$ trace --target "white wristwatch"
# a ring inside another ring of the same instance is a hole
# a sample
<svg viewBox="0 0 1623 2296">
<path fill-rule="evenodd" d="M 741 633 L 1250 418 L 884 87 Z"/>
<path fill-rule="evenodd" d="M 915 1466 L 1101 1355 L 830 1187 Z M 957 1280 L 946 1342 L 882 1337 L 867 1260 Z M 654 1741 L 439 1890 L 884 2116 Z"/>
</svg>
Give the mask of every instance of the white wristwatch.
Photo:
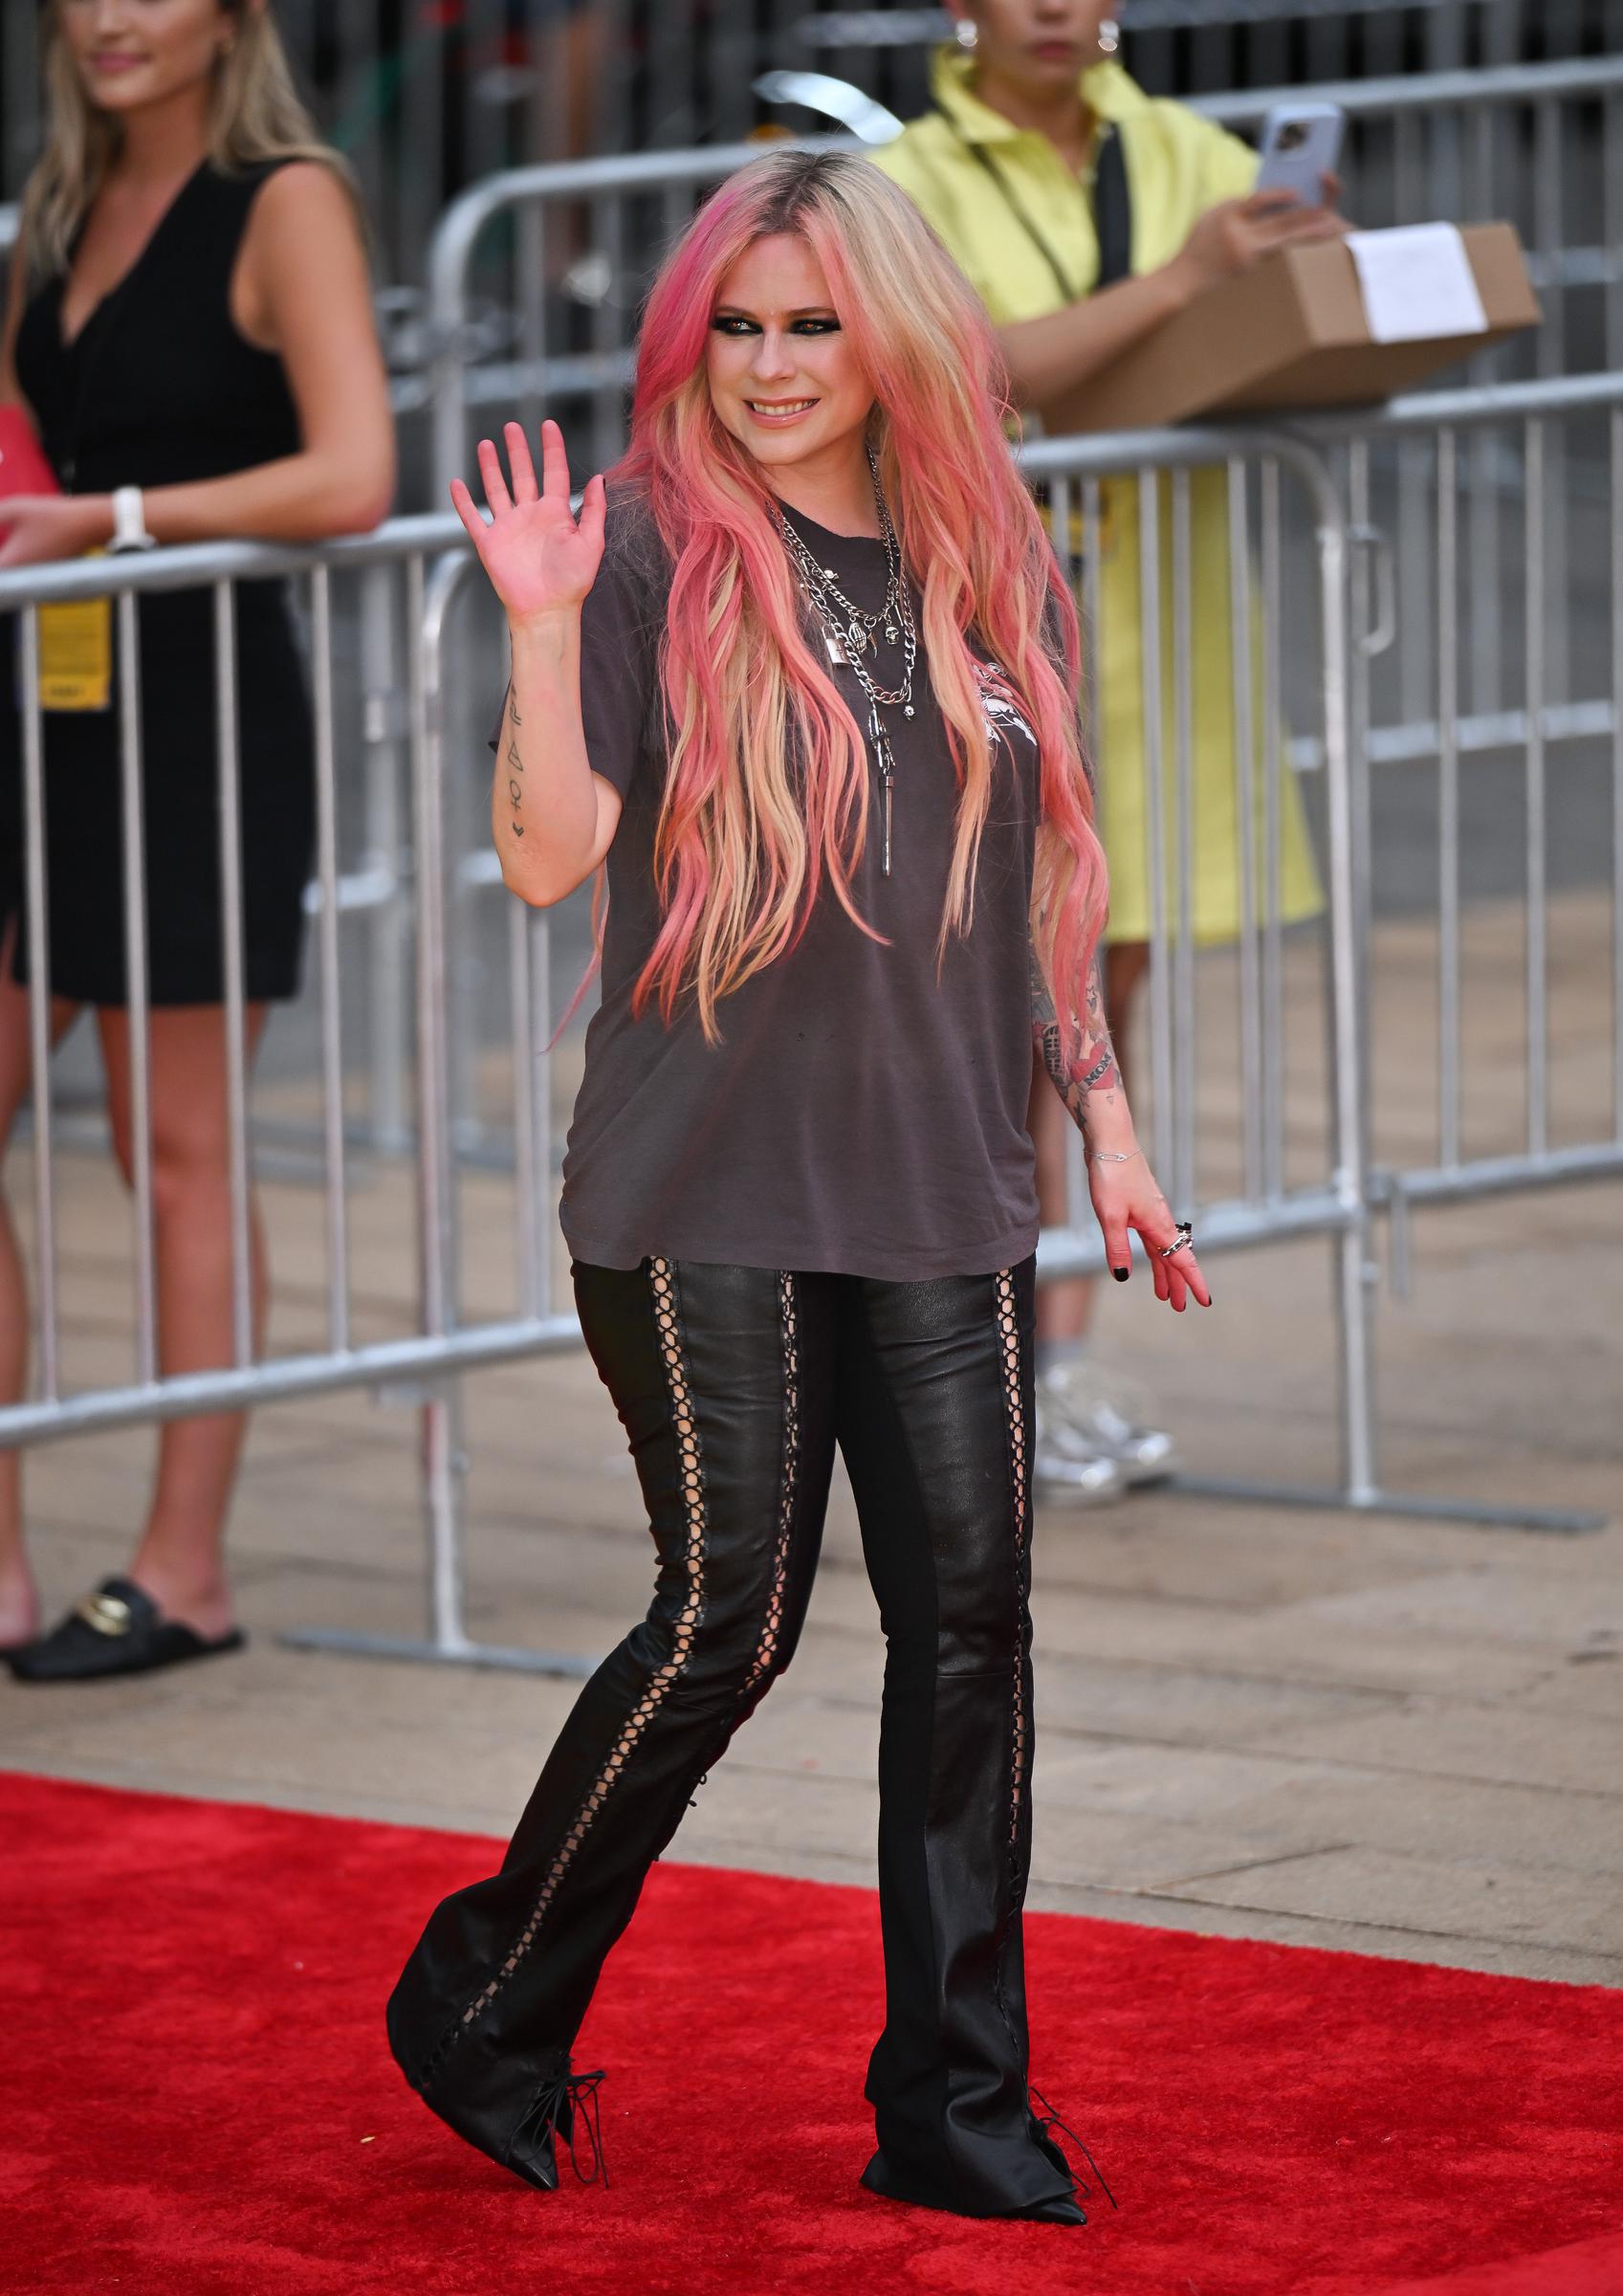
<svg viewBox="0 0 1623 2296">
<path fill-rule="evenodd" d="M 147 531 L 144 519 L 143 493 L 140 486 L 116 487 L 111 496 L 114 523 L 113 534 L 107 548 L 112 552 L 149 549 L 158 546 L 156 538 Z"/>
</svg>

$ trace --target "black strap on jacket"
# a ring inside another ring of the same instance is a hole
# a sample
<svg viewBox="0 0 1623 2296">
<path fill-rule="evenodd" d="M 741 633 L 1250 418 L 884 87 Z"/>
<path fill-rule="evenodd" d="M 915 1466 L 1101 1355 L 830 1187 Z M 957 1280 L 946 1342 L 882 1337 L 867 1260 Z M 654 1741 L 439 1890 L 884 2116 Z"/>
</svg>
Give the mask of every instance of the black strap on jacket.
<svg viewBox="0 0 1623 2296">
<path fill-rule="evenodd" d="M 1096 287 L 1109 286 L 1132 275 L 1132 235 L 1130 194 L 1121 137 L 1113 124 L 1106 123 L 1097 157 L 1093 191 L 1093 213 L 1100 258 Z"/>
<path fill-rule="evenodd" d="M 1093 292 L 1128 277 L 1131 272 L 1131 218 L 1130 196 L 1121 138 L 1112 123 L 1102 122 L 1093 181 L 1092 213 L 1099 253 L 1099 267 Z M 1068 277 L 1048 239 L 1041 231 L 986 145 L 966 136 L 956 121 L 941 106 L 934 107 L 956 138 L 989 174 L 1009 210 L 1044 259 L 1065 304 L 1081 299 L 1084 290 Z"/>
</svg>

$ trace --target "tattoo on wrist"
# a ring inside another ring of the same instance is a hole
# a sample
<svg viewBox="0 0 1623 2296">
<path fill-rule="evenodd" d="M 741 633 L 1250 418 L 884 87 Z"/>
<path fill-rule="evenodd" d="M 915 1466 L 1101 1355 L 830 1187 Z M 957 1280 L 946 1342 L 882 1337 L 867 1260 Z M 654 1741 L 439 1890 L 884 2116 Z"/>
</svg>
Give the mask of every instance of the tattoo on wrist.
<svg viewBox="0 0 1623 2296">
<path fill-rule="evenodd" d="M 1114 1110 L 1122 1080 L 1105 1015 L 1097 955 L 1091 966 L 1076 1033 L 1080 1049 L 1074 1061 L 1065 1058 L 1064 1030 L 1034 946 L 1030 956 L 1031 1009 L 1034 1040 L 1046 1071 L 1077 1124 L 1085 1129 L 1096 1109 Z"/>
<path fill-rule="evenodd" d="M 521 783 L 524 769 L 515 739 L 510 736 L 506 756 L 506 762 L 509 768 L 508 794 L 513 810 L 512 828 L 515 837 L 522 838 L 525 833 L 524 826 L 519 818 L 522 793 Z M 516 727 L 520 722 L 515 707 L 509 701 L 509 717 L 511 725 Z"/>
</svg>

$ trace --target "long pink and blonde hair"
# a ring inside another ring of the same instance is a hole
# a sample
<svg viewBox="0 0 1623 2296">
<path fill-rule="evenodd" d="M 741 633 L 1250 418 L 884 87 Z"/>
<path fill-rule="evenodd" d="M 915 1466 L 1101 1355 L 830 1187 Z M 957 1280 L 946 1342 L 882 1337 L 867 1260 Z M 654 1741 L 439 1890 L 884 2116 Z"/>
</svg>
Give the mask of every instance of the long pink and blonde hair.
<svg viewBox="0 0 1623 2296">
<path fill-rule="evenodd" d="M 1105 916 L 1107 879 L 1079 726 L 1080 642 L 1076 607 L 1009 452 L 1007 374 L 979 299 L 907 196 L 858 154 L 782 151 L 747 165 L 713 194 L 662 266 L 643 316 L 629 450 L 611 480 L 644 495 L 674 568 L 660 668 L 671 753 L 654 847 L 664 922 L 633 994 L 638 1013 L 653 999 L 667 1021 L 691 992 L 708 1040 L 718 1040 L 717 1003 L 795 944 L 824 884 L 861 930 L 882 938 L 858 914 L 851 880 L 866 836 L 869 778 L 863 734 L 802 627 L 799 596 L 761 469 L 714 414 L 705 371 L 708 331 L 725 276 L 753 242 L 780 232 L 801 235 L 821 265 L 841 324 L 875 395 L 868 431 L 910 577 L 922 594 L 921 659 L 944 716 L 960 795 L 937 956 L 973 923 L 977 858 L 1000 749 L 982 710 L 970 635 L 1001 670 L 1035 735 L 1041 758 L 1041 810 L 1032 907 L 1032 935 L 1074 1057 L 1086 972 Z M 1058 629 L 1064 668 L 1049 651 Z"/>
</svg>

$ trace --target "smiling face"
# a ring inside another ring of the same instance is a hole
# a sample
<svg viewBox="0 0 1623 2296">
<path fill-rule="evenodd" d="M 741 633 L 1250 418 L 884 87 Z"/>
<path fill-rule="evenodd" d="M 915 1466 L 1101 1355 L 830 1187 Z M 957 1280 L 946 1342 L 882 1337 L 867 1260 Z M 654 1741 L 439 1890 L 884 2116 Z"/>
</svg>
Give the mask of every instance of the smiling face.
<svg viewBox="0 0 1623 2296">
<path fill-rule="evenodd" d="M 708 338 L 706 367 L 712 401 L 720 422 L 768 472 L 817 462 L 834 469 L 860 455 L 874 394 L 840 325 L 821 265 L 806 240 L 793 234 L 777 234 L 755 241 L 722 279 Z"/>
<path fill-rule="evenodd" d="M 59 21 L 88 100 L 100 111 L 126 113 L 165 100 L 207 83 L 235 36 L 234 15 L 216 0 L 59 0 Z"/>
</svg>

